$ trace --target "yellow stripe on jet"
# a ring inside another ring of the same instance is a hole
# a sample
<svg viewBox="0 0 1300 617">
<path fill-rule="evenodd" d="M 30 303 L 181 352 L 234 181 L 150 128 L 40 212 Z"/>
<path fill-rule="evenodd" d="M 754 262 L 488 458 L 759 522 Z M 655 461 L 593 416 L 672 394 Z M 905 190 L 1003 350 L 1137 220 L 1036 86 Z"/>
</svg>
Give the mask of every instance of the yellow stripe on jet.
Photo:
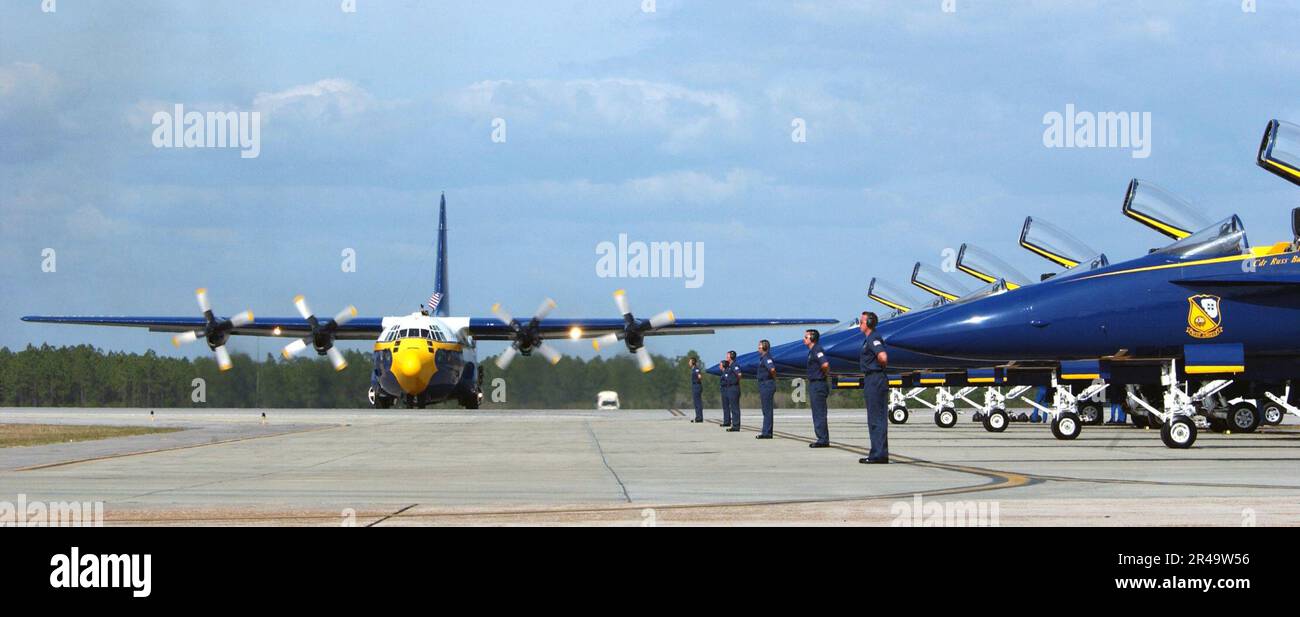
<svg viewBox="0 0 1300 617">
<path fill-rule="evenodd" d="M 1126 274 L 1194 266 L 1245 260 L 1255 258 L 1253 251 L 1251 254 L 1245 254 L 1185 262 L 1157 265 L 1112 272 L 1098 274 L 1081 277 L 1073 280 L 1084 280 Z"/>
<path fill-rule="evenodd" d="M 987 283 L 992 283 L 996 282 L 997 278 L 964 265 L 958 264 L 958 269 Z M 1013 290 L 1017 289 L 1021 286 L 1013 282 L 1004 280 L 1004 282 L 1008 290 Z"/>
<path fill-rule="evenodd" d="M 874 294 L 868 293 L 869 298 L 885 306 L 903 313 L 910 312 L 910 308 L 906 306 L 887 300 Z"/>
<path fill-rule="evenodd" d="M 1186 373 L 1191 374 L 1231 373 L 1239 373 L 1244 372 L 1245 368 L 1243 365 L 1214 365 L 1190 366 L 1185 367 Z"/>
<path fill-rule="evenodd" d="M 1061 374 L 1061 379 L 1066 380 L 1092 380 L 1101 378 L 1099 373 L 1074 373 L 1066 374 Z"/>
<path fill-rule="evenodd" d="M 918 287 L 932 294 L 951 301 L 957 300 L 958 296 L 952 294 L 929 286 L 915 280 L 911 282 Z"/>
<path fill-rule="evenodd" d="M 1177 240 L 1183 239 L 1191 235 L 1192 232 L 1175 227 L 1139 213 L 1131 209 L 1125 208 L 1124 214 L 1156 230 Z"/>
<path fill-rule="evenodd" d="M 1300 178 L 1300 170 L 1298 170 L 1270 159 L 1265 159 L 1264 162 L 1282 171 L 1298 178 Z"/>
<path fill-rule="evenodd" d="M 1079 262 L 1049 252 L 1022 240 L 1021 246 L 1042 256 L 1066 268 L 1072 268 L 1079 265 Z"/>
</svg>

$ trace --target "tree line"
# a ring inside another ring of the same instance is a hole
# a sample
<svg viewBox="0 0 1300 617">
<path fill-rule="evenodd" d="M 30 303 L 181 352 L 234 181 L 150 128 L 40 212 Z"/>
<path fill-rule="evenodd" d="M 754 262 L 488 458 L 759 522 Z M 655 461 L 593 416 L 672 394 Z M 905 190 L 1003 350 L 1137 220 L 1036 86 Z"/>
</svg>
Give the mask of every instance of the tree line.
<svg viewBox="0 0 1300 617">
<path fill-rule="evenodd" d="M 352 350 L 344 352 L 348 367 L 336 373 L 328 361 L 315 356 L 285 360 L 268 353 L 260 362 L 248 354 L 232 353 L 233 368 L 222 373 L 212 357 L 185 358 L 163 357 L 150 350 L 142 354 L 106 351 L 87 345 L 61 347 L 29 345 L 19 352 L 0 347 L 0 406 L 120 407 L 307 408 L 369 408 L 367 396 L 373 366 L 372 353 Z M 483 388 L 485 409 L 593 409 L 598 391 L 616 391 L 625 409 L 692 408 L 687 356 L 672 357 L 654 356 L 656 370 L 644 374 L 630 355 L 587 359 L 565 355 L 554 367 L 538 356 L 516 358 L 507 371 L 498 370 L 491 356 L 480 358 L 484 371 Z M 833 391 L 830 402 L 834 407 L 862 407 L 860 390 Z M 705 374 L 703 393 L 706 408 L 720 408 L 718 378 Z M 793 404 L 791 380 L 779 380 L 777 407 L 806 408 L 806 402 Z M 756 410 L 759 403 L 755 380 L 742 381 L 742 408 Z"/>
</svg>

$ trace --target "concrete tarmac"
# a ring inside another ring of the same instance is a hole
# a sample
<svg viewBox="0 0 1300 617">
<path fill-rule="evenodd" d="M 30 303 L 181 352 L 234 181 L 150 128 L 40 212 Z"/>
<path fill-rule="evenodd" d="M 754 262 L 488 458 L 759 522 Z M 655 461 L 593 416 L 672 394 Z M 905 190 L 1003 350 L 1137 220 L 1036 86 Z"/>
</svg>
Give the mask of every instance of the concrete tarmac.
<svg viewBox="0 0 1300 617">
<path fill-rule="evenodd" d="M 188 430 L 97 441 L 0 449 L 0 502 L 103 501 L 107 525 L 508 525 L 513 524 L 686 525 L 1216 525 L 1300 525 L 1300 426 L 1293 421 L 1252 434 L 1221 435 L 1203 431 L 1192 450 L 1164 448 L 1157 431 L 1123 427 L 1087 427 L 1075 442 L 1056 441 L 1046 425 L 1012 424 L 1005 433 L 991 434 L 965 416 L 954 429 L 937 428 L 927 414 L 915 413 L 907 424 L 890 426 L 891 465 L 859 465 L 869 445 L 863 410 L 831 410 L 832 449 L 810 449 L 811 425 L 807 410 L 777 410 L 775 440 L 754 440 L 760 414 L 745 409 L 745 431 L 730 434 L 718 426 L 719 410 L 707 410 L 708 423 L 693 424 L 678 410 L 569 411 L 443 411 L 293 410 L 260 410 L 158 410 L 151 421 L 148 410 L 0 408 L 0 422 L 177 426 Z"/>
</svg>

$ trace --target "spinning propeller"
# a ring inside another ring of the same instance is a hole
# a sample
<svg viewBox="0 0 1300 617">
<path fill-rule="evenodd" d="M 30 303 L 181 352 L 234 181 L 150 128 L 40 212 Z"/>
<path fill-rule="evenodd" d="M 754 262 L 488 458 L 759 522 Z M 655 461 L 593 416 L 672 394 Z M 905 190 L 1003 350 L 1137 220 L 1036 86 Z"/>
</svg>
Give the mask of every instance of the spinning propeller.
<svg viewBox="0 0 1300 617">
<path fill-rule="evenodd" d="M 644 337 L 647 333 L 675 323 L 675 314 L 670 310 L 664 311 L 646 320 L 637 320 L 632 313 L 624 289 L 614 292 L 614 299 L 625 323 L 623 331 L 609 333 L 593 340 L 593 347 L 598 351 L 603 343 L 607 346 L 615 344 L 620 339 L 624 340 L 628 348 L 636 357 L 642 372 L 648 372 L 654 369 L 653 360 L 644 345 Z"/>
<path fill-rule="evenodd" d="M 358 315 L 355 306 L 348 306 L 331 318 L 323 323 L 314 315 L 307 304 L 303 295 L 299 295 L 294 298 L 294 304 L 300 315 L 310 324 L 311 332 L 309 336 L 295 340 L 284 347 L 282 354 L 284 358 L 288 359 L 305 349 L 310 343 L 319 355 L 327 355 L 336 371 L 343 371 L 348 365 L 343 355 L 334 346 L 337 329 Z"/>
<path fill-rule="evenodd" d="M 207 295 L 206 288 L 196 289 L 197 300 L 206 322 L 204 329 L 195 331 L 188 331 L 175 335 L 172 340 L 173 345 L 177 346 L 196 341 L 201 337 L 205 338 L 210 348 L 215 354 L 220 371 L 229 370 L 232 366 L 230 355 L 226 349 L 225 344 L 233 330 L 253 322 L 254 318 L 252 311 L 246 311 L 222 320 L 218 320 L 212 311 Z"/>
<path fill-rule="evenodd" d="M 503 354 L 496 359 L 496 364 L 501 370 L 505 370 L 517 355 L 529 356 L 534 349 L 540 353 L 553 365 L 559 362 L 561 354 L 550 346 L 545 345 L 539 331 L 539 324 L 556 306 L 556 302 L 548 297 L 541 304 L 528 324 L 522 325 L 498 303 L 493 305 L 492 310 L 493 314 L 510 327 L 514 336 L 512 344 Z"/>
</svg>

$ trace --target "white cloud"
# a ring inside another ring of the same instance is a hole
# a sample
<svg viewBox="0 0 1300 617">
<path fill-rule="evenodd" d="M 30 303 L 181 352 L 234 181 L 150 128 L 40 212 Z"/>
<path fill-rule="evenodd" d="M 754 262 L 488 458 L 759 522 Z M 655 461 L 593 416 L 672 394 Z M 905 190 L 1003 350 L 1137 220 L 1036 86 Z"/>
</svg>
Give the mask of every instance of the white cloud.
<svg viewBox="0 0 1300 617">
<path fill-rule="evenodd" d="M 734 128 L 743 114 L 742 105 L 735 96 L 724 92 L 696 90 L 673 84 L 625 78 L 600 79 L 550 80 L 534 79 L 521 81 L 501 80 L 480 81 L 465 88 L 453 96 L 451 104 L 464 114 L 547 122 L 553 129 L 567 133 L 604 134 L 611 128 L 626 132 L 663 132 L 665 145 L 675 148 L 716 130 Z"/>
<path fill-rule="evenodd" d="M 353 82 L 339 78 L 331 78 L 291 87 L 280 91 L 258 93 L 253 100 L 253 108 L 263 113 L 269 119 L 278 115 L 290 114 L 310 119 L 354 116 L 381 106 L 380 102 L 368 92 Z"/>
</svg>

